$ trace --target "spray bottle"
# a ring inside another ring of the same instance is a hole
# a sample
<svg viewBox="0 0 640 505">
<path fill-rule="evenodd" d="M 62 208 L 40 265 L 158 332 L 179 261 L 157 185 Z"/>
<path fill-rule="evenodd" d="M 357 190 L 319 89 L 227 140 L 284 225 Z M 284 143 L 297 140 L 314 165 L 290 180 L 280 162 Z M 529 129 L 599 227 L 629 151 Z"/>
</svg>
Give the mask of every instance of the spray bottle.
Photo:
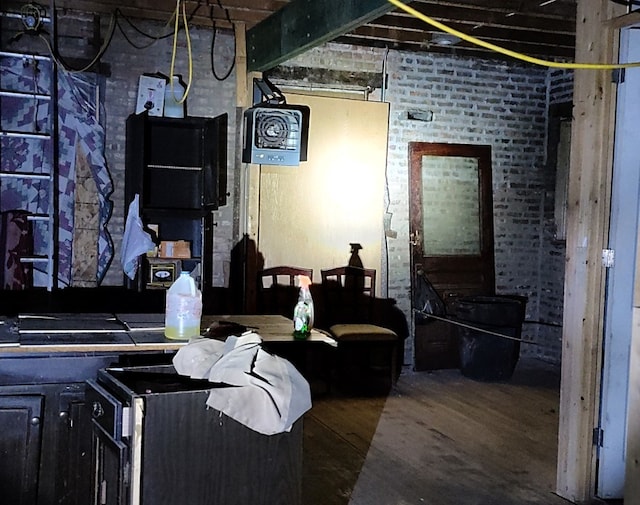
<svg viewBox="0 0 640 505">
<path fill-rule="evenodd" d="M 311 279 L 306 276 L 298 276 L 300 287 L 298 301 L 294 309 L 293 319 L 294 323 L 294 330 L 293 334 L 295 339 L 306 339 L 309 335 L 314 323 L 314 306 L 310 291 Z"/>
</svg>

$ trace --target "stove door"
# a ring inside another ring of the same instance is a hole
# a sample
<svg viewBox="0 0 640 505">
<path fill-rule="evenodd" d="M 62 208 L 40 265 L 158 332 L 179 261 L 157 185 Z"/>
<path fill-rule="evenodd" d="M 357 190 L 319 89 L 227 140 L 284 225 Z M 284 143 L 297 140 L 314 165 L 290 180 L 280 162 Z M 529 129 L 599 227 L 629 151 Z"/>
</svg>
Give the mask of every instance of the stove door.
<svg viewBox="0 0 640 505">
<path fill-rule="evenodd" d="M 94 438 L 95 490 L 94 505 L 128 505 L 128 477 L 127 473 L 128 467 L 128 448 L 122 441 L 115 440 L 108 434 L 94 421 Z"/>
<path fill-rule="evenodd" d="M 88 380 L 86 394 L 87 404 L 91 411 L 93 437 L 94 495 L 93 505 L 129 505 L 129 449 L 123 438 L 123 418 L 128 410 L 118 398 L 111 394 L 94 380 Z"/>
</svg>

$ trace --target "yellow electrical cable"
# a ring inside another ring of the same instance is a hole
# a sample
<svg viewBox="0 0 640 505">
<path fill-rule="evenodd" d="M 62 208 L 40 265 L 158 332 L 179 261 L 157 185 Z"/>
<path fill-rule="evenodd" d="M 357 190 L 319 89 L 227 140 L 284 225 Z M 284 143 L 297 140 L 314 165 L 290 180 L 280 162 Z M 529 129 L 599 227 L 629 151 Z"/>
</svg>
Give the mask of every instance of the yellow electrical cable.
<svg viewBox="0 0 640 505">
<path fill-rule="evenodd" d="M 176 8 L 174 14 L 174 31 L 171 60 L 169 75 L 170 86 L 172 95 L 173 95 L 173 77 L 175 65 L 175 61 L 177 52 L 177 43 L 179 27 L 180 13 L 180 0 L 176 0 Z"/>
<path fill-rule="evenodd" d="M 397 0 L 387 0 L 392 4 L 411 15 L 445 32 L 471 43 L 514 58 L 531 63 L 553 68 L 574 69 L 587 69 L 604 70 L 635 67 L 640 67 L 640 62 L 617 64 L 564 63 L 544 60 L 522 54 L 481 40 L 458 31 L 443 24 L 429 17 Z"/>
<path fill-rule="evenodd" d="M 182 99 L 177 102 L 181 104 L 185 102 L 189 93 L 191 87 L 192 81 L 193 63 L 192 54 L 192 50 L 187 18 L 186 13 L 186 8 L 183 2 L 182 7 L 183 23 L 184 23 L 187 46 L 188 54 L 188 82 Z"/>
<path fill-rule="evenodd" d="M 170 68 L 170 88 L 174 99 L 177 103 L 181 104 L 185 102 L 189 93 L 191 87 L 192 81 L 193 64 L 191 42 L 188 27 L 185 4 L 181 4 L 181 0 L 176 0 L 176 7 L 174 15 L 175 16 L 174 33 L 172 53 Z M 173 79 L 177 49 L 177 42 L 179 29 L 180 15 L 180 8 L 182 5 L 182 17 L 185 29 L 188 55 L 188 82 L 183 97 L 179 100 L 176 99 L 174 92 Z"/>
</svg>

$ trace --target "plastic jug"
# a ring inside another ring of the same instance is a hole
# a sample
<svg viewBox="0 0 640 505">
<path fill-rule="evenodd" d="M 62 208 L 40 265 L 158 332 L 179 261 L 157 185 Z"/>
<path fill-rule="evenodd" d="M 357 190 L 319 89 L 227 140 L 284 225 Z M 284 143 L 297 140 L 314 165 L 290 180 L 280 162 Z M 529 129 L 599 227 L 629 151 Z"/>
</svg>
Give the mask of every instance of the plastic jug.
<svg viewBox="0 0 640 505">
<path fill-rule="evenodd" d="M 181 81 L 180 76 L 174 75 L 166 85 L 165 89 L 164 108 L 164 116 L 172 118 L 185 118 L 185 105 L 182 101 L 185 93 L 185 86 Z"/>
<path fill-rule="evenodd" d="M 197 288 L 194 280 L 187 271 L 181 273 L 179 277 L 169 288 L 166 295 L 165 328 L 165 336 L 170 339 L 186 340 L 192 338 L 200 336 L 200 329 L 202 310 L 202 297 L 201 293 Z"/>
<path fill-rule="evenodd" d="M 300 288 L 298 301 L 294 309 L 293 319 L 294 323 L 294 330 L 293 334 L 295 339 L 306 339 L 310 333 L 314 323 L 314 306 L 310 291 L 311 279 L 306 276 L 299 276 Z"/>
</svg>

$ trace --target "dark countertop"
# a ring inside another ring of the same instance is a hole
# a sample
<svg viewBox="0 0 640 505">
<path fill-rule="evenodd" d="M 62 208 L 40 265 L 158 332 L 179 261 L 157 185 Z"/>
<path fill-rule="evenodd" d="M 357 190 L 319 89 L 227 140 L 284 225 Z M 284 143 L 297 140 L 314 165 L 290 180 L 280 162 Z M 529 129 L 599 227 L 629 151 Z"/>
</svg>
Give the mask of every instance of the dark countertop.
<svg viewBox="0 0 640 505">
<path fill-rule="evenodd" d="M 163 315 L 150 314 L 138 319 L 140 324 L 131 328 L 127 326 L 113 314 L 53 314 L 27 314 L 16 317 L 0 317 L 0 353 L 88 352 L 99 350 L 119 351 L 154 350 L 164 351 L 177 349 L 188 342 L 165 338 L 163 330 L 164 321 L 158 322 L 158 318 Z"/>
<path fill-rule="evenodd" d="M 107 313 L 85 314 L 50 313 L 48 314 L 22 314 L 16 317 L 0 316 L 0 354 L 84 352 L 107 351 L 127 352 L 138 351 L 172 351 L 186 345 L 189 341 L 167 339 L 164 335 L 164 314 L 111 314 Z M 294 341 L 292 334 L 292 322 L 283 316 L 271 315 L 239 315 L 235 316 L 221 315 L 205 315 L 202 319 L 202 328 L 203 332 L 215 321 L 233 321 L 255 331 L 266 342 L 281 342 Z M 307 341 L 324 343 L 334 347 L 338 344 L 325 333 L 314 329 Z"/>
</svg>

